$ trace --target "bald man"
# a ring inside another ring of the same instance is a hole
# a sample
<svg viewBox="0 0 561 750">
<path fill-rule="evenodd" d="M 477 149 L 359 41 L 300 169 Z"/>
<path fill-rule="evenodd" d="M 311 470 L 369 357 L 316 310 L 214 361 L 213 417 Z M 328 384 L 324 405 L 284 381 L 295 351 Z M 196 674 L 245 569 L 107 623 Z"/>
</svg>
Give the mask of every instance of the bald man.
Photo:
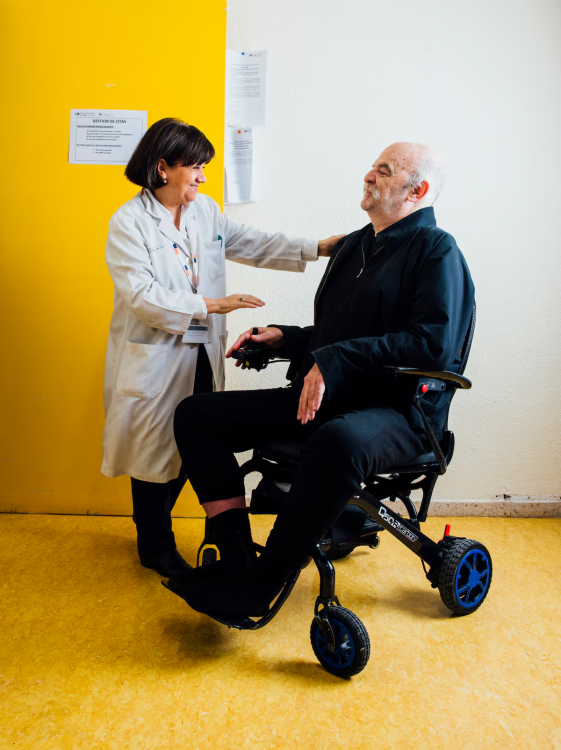
<svg viewBox="0 0 561 750">
<path fill-rule="evenodd" d="M 218 564 L 187 572 L 182 581 L 170 581 L 170 587 L 198 611 L 220 617 L 263 616 L 290 573 L 295 570 L 334 523 L 366 477 L 384 473 L 387 467 L 402 464 L 429 450 L 419 416 L 411 406 L 410 385 L 385 374 L 384 365 L 456 371 L 474 303 L 474 287 L 465 261 L 452 236 L 437 227 L 432 206 L 443 186 L 444 176 L 439 157 L 426 146 L 401 142 L 386 148 L 365 176 L 361 206 L 370 218 L 368 225 L 339 241 L 316 294 L 314 325 L 305 328 L 277 325 L 242 334 L 227 355 L 251 338 L 291 358 L 291 388 L 192 395 L 178 406 L 175 419 L 176 440 L 189 478 L 208 515 L 222 556 Z M 234 454 L 273 440 L 300 440 L 304 445 L 295 478 L 261 556 L 256 560 L 245 503 L 244 483 Z M 436 437 L 441 438 L 451 391 L 430 394 L 426 407 Z"/>
</svg>

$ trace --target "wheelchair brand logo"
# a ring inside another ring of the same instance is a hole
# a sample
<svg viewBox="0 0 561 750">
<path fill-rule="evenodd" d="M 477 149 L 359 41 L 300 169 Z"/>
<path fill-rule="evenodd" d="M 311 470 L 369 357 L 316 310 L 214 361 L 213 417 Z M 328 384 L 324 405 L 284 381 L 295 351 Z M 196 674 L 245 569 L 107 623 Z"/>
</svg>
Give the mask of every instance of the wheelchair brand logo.
<svg viewBox="0 0 561 750">
<path fill-rule="evenodd" d="M 386 508 L 382 506 L 378 512 L 380 517 L 387 522 L 400 533 L 408 539 L 409 541 L 414 542 L 419 538 L 414 534 L 396 519 L 387 512 Z"/>
</svg>

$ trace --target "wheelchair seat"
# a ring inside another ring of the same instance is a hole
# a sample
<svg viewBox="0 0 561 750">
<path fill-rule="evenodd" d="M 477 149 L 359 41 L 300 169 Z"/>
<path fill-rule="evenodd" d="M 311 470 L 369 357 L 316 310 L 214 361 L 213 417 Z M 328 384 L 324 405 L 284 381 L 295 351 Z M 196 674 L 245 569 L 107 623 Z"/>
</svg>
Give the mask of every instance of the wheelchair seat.
<svg viewBox="0 0 561 750">
<path fill-rule="evenodd" d="M 260 449 L 260 453 L 263 459 L 274 462 L 285 462 L 289 464 L 297 465 L 299 462 L 304 443 L 300 441 L 279 441 L 277 442 L 270 442 L 263 445 Z"/>
<path fill-rule="evenodd" d="M 277 441 L 263 444 L 260 449 L 260 454 L 262 458 L 268 461 L 278 463 L 293 464 L 295 467 L 299 462 L 304 443 L 300 441 Z M 407 472 L 409 473 L 426 469 L 433 465 L 438 467 L 438 461 L 433 450 L 415 457 L 396 467 L 388 467 L 384 471 L 385 474 L 390 474 Z"/>
</svg>

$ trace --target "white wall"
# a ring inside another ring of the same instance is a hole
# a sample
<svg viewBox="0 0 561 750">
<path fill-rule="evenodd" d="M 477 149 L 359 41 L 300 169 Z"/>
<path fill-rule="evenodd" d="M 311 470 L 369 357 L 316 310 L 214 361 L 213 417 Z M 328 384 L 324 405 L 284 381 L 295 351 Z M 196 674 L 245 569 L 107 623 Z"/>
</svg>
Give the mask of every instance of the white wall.
<svg viewBox="0 0 561 750">
<path fill-rule="evenodd" d="M 402 140 L 425 142 L 441 150 L 448 164 L 449 181 L 435 208 L 439 225 L 454 235 L 467 260 L 475 282 L 478 311 L 476 337 L 466 375 L 475 381 L 472 391 L 457 393 L 450 420 L 457 437 L 457 451 L 449 473 L 437 485 L 438 498 L 484 498 L 502 493 L 536 495 L 561 493 L 560 461 L 560 239 L 559 197 L 561 116 L 560 111 L 561 4 L 556 0 L 435 0 L 390 2 L 377 0 L 282 0 L 229 0 L 228 48 L 270 50 L 269 126 L 256 131 L 260 196 L 259 203 L 225 208 L 231 218 L 266 229 L 319 238 L 355 230 L 369 220 L 359 207 L 363 176 L 385 145 Z M 238 312 L 229 316 L 231 336 L 253 325 L 281 322 L 306 325 L 312 321 L 312 299 L 326 261 L 320 261 L 299 275 L 255 270 L 229 263 L 229 291 L 259 294 L 268 305 L 256 314 Z M 242 388 L 285 385 L 284 374 L 273 367 L 260 375 L 236 371 L 229 362 L 228 388 Z"/>
</svg>

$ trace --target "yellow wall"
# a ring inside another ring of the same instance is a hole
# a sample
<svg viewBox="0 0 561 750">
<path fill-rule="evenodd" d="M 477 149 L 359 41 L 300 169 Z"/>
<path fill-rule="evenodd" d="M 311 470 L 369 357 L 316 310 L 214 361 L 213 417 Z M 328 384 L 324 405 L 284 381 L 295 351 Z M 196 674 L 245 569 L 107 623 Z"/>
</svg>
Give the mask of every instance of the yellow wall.
<svg viewBox="0 0 561 750">
<path fill-rule="evenodd" d="M 104 260 L 107 225 L 111 214 L 138 190 L 123 177 L 124 166 L 68 165 L 70 108 L 91 108 L 148 110 L 148 125 L 165 116 L 177 116 L 203 129 L 219 153 L 207 170 L 207 192 L 221 204 L 223 179 L 224 72 L 226 13 L 224 0 L 187 0 L 172 6 L 141 0 L 100 1 L 94 4 L 1 0 L 0 68 L 3 72 L 4 110 L 0 125 L 4 167 L 1 180 L 0 253 L 0 304 L 3 346 L 1 362 L 0 511 L 131 514 L 129 478 L 109 479 L 100 474 L 103 421 L 102 382 L 106 339 L 112 307 L 112 285 Z M 177 515 L 200 515 L 193 491 L 187 488 L 177 505 Z"/>
</svg>

